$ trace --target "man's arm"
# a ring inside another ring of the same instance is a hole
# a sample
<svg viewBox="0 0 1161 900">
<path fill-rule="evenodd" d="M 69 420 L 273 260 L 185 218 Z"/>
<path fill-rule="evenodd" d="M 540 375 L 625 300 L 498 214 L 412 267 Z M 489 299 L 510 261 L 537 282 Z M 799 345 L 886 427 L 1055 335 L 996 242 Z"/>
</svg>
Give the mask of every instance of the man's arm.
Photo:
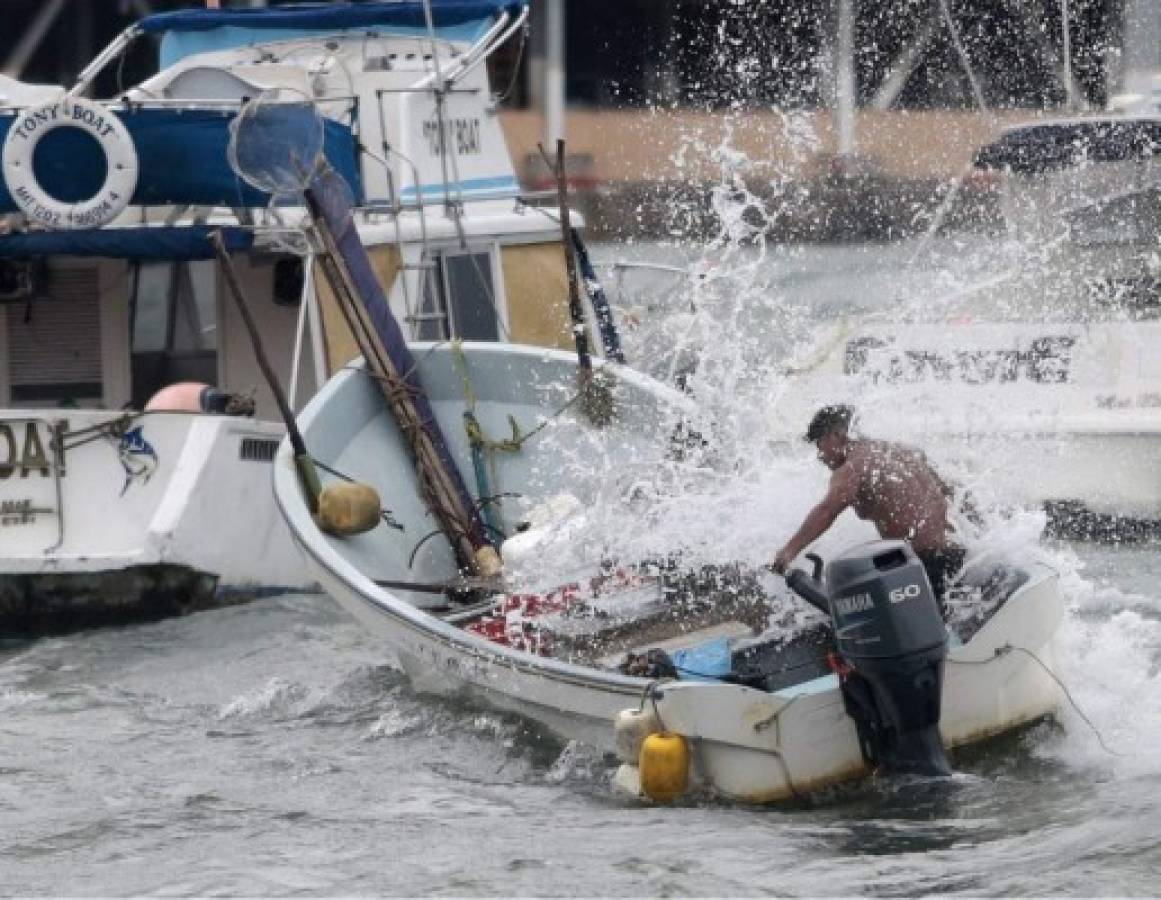
<svg viewBox="0 0 1161 900">
<path fill-rule="evenodd" d="M 784 573 L 791 562 L 805 548 L 827 531 L 842 512 L 854 502 L 857 489 L 857 475 L 851 464 L 845 464 L 833 474 L 827 494 L 807 515 L 796 532 L 778 553 L 771 568 L 780 574 Z"/>
</svg>

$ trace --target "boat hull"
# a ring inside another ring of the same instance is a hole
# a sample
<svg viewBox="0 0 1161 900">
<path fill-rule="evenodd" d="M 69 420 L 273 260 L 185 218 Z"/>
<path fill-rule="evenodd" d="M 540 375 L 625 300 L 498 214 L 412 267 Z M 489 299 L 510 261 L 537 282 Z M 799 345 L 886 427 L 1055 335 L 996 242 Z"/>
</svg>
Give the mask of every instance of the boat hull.
<svg viewBox="0 0 1161 900">
<path fill-rule="evenodd" d="M 36 575 L 0 575 L 0 633 L 7 637 L 30 637 L 65 633 L 81 629 L 155 620 L 211 608 L 221 604 L 216 576 L 181 565 L 156 564 L 141 566 L 133 565 L 97 572 L 64 572 Z"/>
<path fill-rule="evenodd" d="M 424 613 L 413 616 L 381 601 L 373 587 L 359 591 L 347 578 L 330 573 L 319 559 L 313 559 L 312 569 L 326 593 L 388 646 L 415 690 L 440 696 L 466 695 L 496 708 L 536 719 L 565 739 L 578 740 L 607 751 L 613 750 L 613 735 L 609 724 L 615 714 L 627 705 L 639 703 L 648 684 L 645 680 L 608 675 L 592 670 L 557 664 L 529 654 L 517 652 L 506 653 L 504 648 L 475 638 Z"/>
<path fill-rule="evenodd" d="M 162 617 L 281 591 L 309 589 L 313 584 L 268 491 L 272 458 L 285 429 L 274 424 L 242 418 L 181 413 L 137 413 L 11 410 L 0 413 L 0 477 L 0 521 L 0 633 L 8 635 L 61 632 L 96 624 Z"/>
</svg>

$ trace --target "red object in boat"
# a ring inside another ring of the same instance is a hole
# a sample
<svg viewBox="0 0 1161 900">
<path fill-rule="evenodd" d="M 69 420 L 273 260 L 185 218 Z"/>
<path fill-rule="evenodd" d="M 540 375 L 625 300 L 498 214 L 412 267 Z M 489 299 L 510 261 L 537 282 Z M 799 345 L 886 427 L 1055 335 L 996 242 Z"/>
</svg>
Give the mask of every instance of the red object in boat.
<svg viewBox="0 0 1161 900">
<path fill-rule="evenodd" d="M 489 641 L 540 655 L 551 655 L 553 647 L 552 633 L 543 625 L 535 620 L 543 615 L 562 612 L 580 599 L 580 589 L 578 584 L 569 584 L 542 594 L 511 594 L 504 597 L 496 614 L 484 617 L 466 626 L 466 630 Z"/>
</svg>

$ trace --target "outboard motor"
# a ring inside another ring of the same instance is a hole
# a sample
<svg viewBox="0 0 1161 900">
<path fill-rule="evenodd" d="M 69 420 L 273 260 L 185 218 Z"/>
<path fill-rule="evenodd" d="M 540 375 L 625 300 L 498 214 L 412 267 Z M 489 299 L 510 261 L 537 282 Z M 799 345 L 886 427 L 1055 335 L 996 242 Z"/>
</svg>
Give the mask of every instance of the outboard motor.
<svg viewBox="0 0 1161 900">
<path fill-rule="evenodd" d="M 822 563 L 816 556 L 814 577 L 796 569 L 787 576 L 787 585 L 807 601 L 827 611 L 833 620 L 845 709 L 855 721 L 864 758 L 870 764 L 894 773 L 946 775 L 952 774 L 939 733 L 943 671 L 947 648 L 947 633 L 925 569 L 909 545 L 902 541 L 874 541 L 848 550 L 827 564 L 825 588 L 818 581 Z"/>
</svg>

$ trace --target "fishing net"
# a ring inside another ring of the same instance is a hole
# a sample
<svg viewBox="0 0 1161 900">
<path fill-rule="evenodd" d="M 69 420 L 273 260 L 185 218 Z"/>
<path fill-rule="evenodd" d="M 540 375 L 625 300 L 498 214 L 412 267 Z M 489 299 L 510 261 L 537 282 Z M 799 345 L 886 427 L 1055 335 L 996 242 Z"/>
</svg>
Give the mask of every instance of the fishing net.
<svg viewBox="0 0 1161 900">
<path fill-rule="evenodd" d="M 315 103 L 305 98 L 298 100 L 256 98 L 245 103 L 231 124 L 227 156 L 233 172 L 247 184 L 269 195 L 268 223 L 275 228 L 269 237 L 273 249 L 299 255 L 308 252 L 301 235 L 307 218 L 302 192 L 325 166 L 323 119 Z"/>
<path fill-rule="evenodd" d="M 312 101 L 256 100 L 246 103 L 231 124 L 228 158 L 232 170 L 247 183 L 275 198 L 298 197 L 322 165 L 324 133 L 323 121 Z"/>
</svg>

